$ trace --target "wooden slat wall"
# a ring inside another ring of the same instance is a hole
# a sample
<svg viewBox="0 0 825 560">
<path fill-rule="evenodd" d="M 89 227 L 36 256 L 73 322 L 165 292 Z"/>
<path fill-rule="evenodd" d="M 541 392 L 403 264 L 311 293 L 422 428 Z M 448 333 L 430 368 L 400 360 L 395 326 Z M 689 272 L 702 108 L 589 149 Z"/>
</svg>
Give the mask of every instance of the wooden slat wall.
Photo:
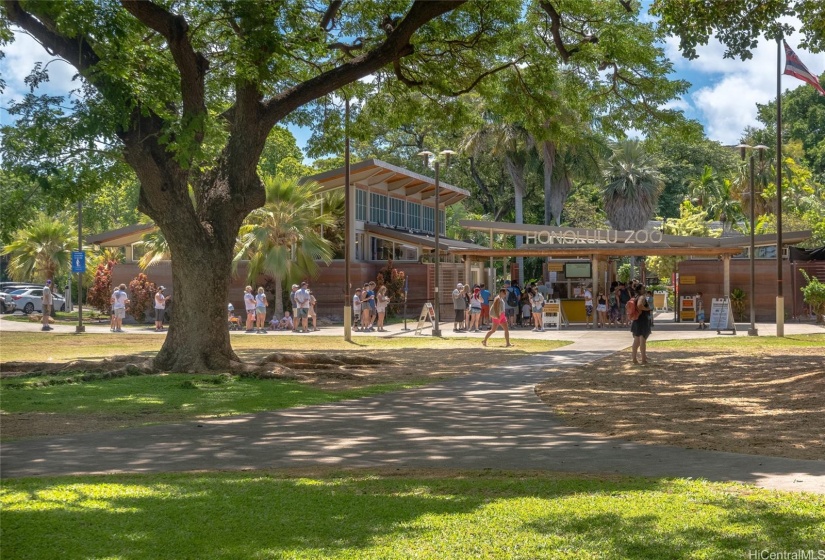
<svg viewBox="0 0 825 560">
<path fill-rule="evenodd" d="M 712 298 L 723 297 L 724 270 L 722 260 L 713 260 L 687 260 L 679 263 L 678 268 L 680 275 L 696 276 L 696 285 L 681 285 L 681 295 L 691 295 L 701 290 L 707 303 Z M 776 321 L 775 309 L 777 292 L 776 261 L 771 259 L 759 259 L 755 260 L 756 321 Z M 737 288 L 741 289 L 750 295 L 750 262 L 746 259 L 731 259 L 731 289 Z M 786 320 L 794 316 L 794 295 L 791 266 L 786 260 L 783 264 L 783 293 L 785 300 L 785 308 Z M 825 263 L 797 263 L 798 265 L 809 267 L 821 281 L 825 281 Z M 805 284 L 800 272 L 796 271 L 796 292 Z M 796 308 L 801 310 L 801 296 L 796 296 L 797 301 Z"/>
<path fill-rule="evenodd" d="M 308 280 L 318 302 L 317 308 L 319 315 L 337 321 L 342 320 L 342 311 L 344 304 L 345 267 L 343 262 L 335 261 L 328 266 L 320 265 L 318 278 Z M 405 272 L 409 279 L 409 287 L 407 307 L 409 316 L 417 316 L 426 301 L 433 302 L 434 288 L 434 264 L 410 263 L 397 263 L 396 268 Z M 167 294 L 174 296 L 171 268 L 169 261 L 163 261 L 145 271 L 140 269 L 136 263 L 121 263 L 115 266 L 113 273 L 113 284 L 125 283 L 127 286 L 140 272 L 145 272 L 151 282 L 167 287 Z M 452 316 L 452 305 L 450 295 L 457 282 L 465 282 L 463 264 L 442 263 L 440 268 L 442 278 L 441 317 Z M 351 281 L 353 288 L 347 299 L 350 303 L 355 288 L 375 279 L 379 271 L 386 263 L 356 262 L 351 264 Z M 229 288 L 229 299 L 237 311 L 243 309 L 243 291 L 246 284 L 246 264 L 240 262 L 236 276 L 232 278 Z M 288 300 L 284 305 L 288 309 Z"/>
</svg>

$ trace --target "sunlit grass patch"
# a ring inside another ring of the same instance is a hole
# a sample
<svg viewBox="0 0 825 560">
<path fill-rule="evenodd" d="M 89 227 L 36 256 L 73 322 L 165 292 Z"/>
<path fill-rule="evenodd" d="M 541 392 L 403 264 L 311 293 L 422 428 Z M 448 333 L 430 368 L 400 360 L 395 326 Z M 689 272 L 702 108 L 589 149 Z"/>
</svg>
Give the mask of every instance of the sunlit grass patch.
<svg viewBox="0 0 825 560">
<path fill-rule="evenodd" d="M 330 474 L 237 473 L 145 475 L 6 480 L 0 495 L 4 558 L 127 558 L 131 560 L 174 558 L 334 558 L 361 559 L 428 558 L 743 558 L 748 550 L 819 550 L 825 540 L 825 498 L 819 495 L 780 493 L 740 485 L 688 480 L 579 477 L 538 473 L 492 473 L 440 471 L 429 475 L 418 473 L 357 472 Z"/>
</svg>

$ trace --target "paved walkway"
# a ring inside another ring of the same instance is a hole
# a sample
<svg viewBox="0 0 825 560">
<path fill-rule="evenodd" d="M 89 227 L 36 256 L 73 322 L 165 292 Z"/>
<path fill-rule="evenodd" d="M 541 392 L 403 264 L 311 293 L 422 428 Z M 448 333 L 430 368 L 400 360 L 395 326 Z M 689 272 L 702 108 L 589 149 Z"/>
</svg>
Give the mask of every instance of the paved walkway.
<svg viewBox="0 0 825 560">
<path fill-rule="evenodd" d="M 315 466 L 366 467 L 431 467 L 481 469 L 531 469 L 588 473 L 617 473 L 630 475 L 695 477 L 745 482 L 768 488 L 825 493 L 825 461 L 807 461 L 639 444 L 585 434 L 561 424 L 534 394 L 534 384 L 564 372 L 568 368 L 588 363 L 628 346 L 630 336 L 623 330 L 594 331 L 570 329 L 565 334 L 575 343 L 549 353 L 527 357 L 507 367 L 497 367 L 435 385 L 346 402 L 196 422 L 30 440 L 0 446 L 2 477 L 13 477 L 87 473 L 187 471 L 201 469 L 229 470 Z M 679 338 L 717 336 L 706 331 L 667 330 L 665 325 L 654 331 L 654 338 Z M 798 331 L 823 332 L 814 326 L 786 327 L 788 336 Z M 398 327 L 389 336 L 399 336 Z"/>
</svg>

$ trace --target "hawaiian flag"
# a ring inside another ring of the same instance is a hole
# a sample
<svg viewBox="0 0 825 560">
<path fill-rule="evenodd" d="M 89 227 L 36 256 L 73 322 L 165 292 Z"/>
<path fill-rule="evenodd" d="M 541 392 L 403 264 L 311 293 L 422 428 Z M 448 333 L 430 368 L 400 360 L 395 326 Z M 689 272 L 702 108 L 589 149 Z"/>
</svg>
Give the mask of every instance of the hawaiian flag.
<svg viewBox="0 0 825 560">
<path fill-rule="evenodd" d="M 804 64 L 800 60 L 794 51 L 790 48 L 788 44 L 783 40 L 786 58 L 786 65 L 783 73 L 797 78 L 814 86 L 820 95 L 825 95 L 825 90 L 821 85 L 818 78 L 810 72 Z"/>
</svg>

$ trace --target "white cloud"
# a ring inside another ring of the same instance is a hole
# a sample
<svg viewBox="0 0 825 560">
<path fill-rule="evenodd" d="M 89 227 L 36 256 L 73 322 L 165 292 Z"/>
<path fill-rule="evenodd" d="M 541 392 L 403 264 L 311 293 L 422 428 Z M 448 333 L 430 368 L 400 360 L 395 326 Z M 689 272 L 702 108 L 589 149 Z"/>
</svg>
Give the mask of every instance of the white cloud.
<svg viewBox="0 0 825 560">
<path fill-rule="evenodd" d="M 14 42 L 4 46 L 5 58 L 0 61 L 0 71 L 6 81 L 6 89 L 3 95 L 3 107 L 11 100 L 20 98 L 29 91 L 28 86 L 23 81 L 29 74 L 37 61 L 48 64 L 50 82 L 41 85 L 42 92 L 58 95 L 64 95 L 78 85 L 72 82 L 72 77 L 77 73 L 76 69 L 61 59 L 50 56 L 41 45 L 30 36 L 17 31 L 14 35 Z"/>
<path fill-rule="evenodd" d="M 758 125 L 756 103 L 765 104 L 776 98 L 776 42 L 761 39 L 750 60 L 727 59 L 723 58 L 725 47 L 715 40 L 711 40 L 708 45 L 698 48 L 699 58 L 688 62 L 678 51 L 678 38 L 671 38 L 666 41 L 665 49 L 674 64 L 677 74 L 688 74 L 691 81 L 699 87 L 680 101 L 691 106 L 695 115 L 704 125 L 708 137 L 726 144 L 737 144 L 744 127 Z M 825 56 L 811 53 L 796 47 L 798 37 L 790 36 L 786 40 L 814 74 L 818 74 L 825 70 Z M 782 91 L 803 86 L 808 87 L 804 83 L 789 76 L 782 76 Z M 784 53 L 781 61 L 784 68 Z"/>
</svg>

